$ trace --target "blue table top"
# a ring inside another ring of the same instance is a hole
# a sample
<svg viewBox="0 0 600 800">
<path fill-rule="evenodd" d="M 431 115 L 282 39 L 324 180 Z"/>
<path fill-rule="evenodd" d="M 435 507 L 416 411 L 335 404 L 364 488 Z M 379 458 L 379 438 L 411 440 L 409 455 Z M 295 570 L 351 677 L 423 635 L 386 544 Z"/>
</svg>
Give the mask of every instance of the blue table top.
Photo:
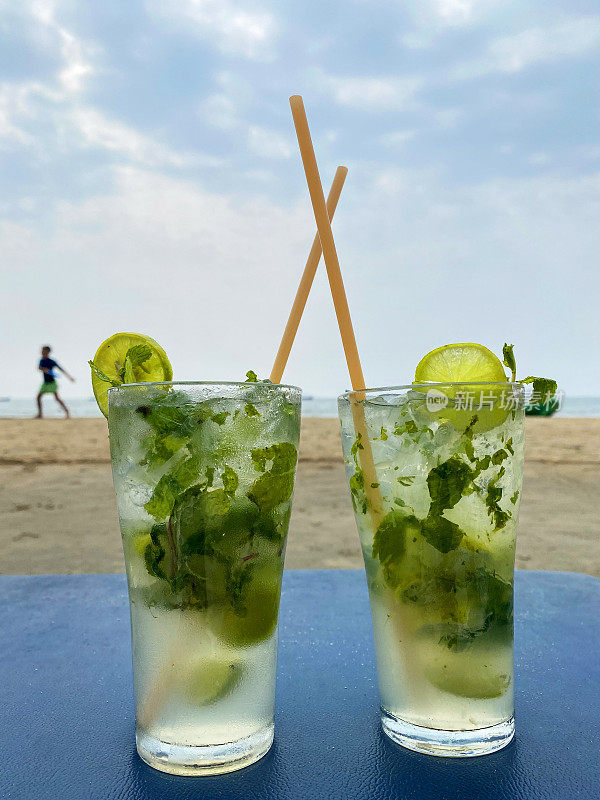
<svg viewBox="0 0 600 800">
<path fill-rule="evenodd" d="M 503 751 L 471 760 L 439 759 L 406 751 L 390 742 L 379 730 L 376 677 L 365 579 L 363 571 L 294 571 L 285 573 L 280 629 L 275 744 L 265 759 L 239 772 L 220 777 L 180 778 L 159 773 L 143 763 L 135 753 L 128 611 L 124 575 L 0 576 L 0 686 L 2 691 L 0 797 L 7 800 L 197 800 L 205 798 L 296 800 L 367 800 L 474 800 L 598 798 L 600 794 L 600 763 L 597 733 L 600 712 L 600 580 L 579 574 L 540 572 L 516 573 L 516 695 L 517 739 Z"/>
</svg>

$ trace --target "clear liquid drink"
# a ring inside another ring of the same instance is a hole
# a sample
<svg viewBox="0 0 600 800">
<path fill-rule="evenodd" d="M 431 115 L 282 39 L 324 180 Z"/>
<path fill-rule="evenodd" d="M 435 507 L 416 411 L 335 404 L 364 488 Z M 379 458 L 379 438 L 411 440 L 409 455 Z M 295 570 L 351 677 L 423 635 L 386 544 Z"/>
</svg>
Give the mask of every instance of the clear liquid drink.
<svg viewBox="0 0 600 800">
<path fill-rule="evenodd" d="M 339 398 L 343 450 L 368 581 L 384 730 L 391 738 L 409 748 L 440 755 L 476 755 L 499 749 L 509 742 L 514 733 L 513 618 L 513 581 L 517 523 L 523 471 L 524 419 L 523 388 L 517 384 L 456 384 L 386 389 L 346 394 Z"/>
<path fill-rule="evenodd" d="M 137 747 L 141 757 L 153 767 L 176 774 L 205 774 L 225 772 L 246 766 L 264 755 L 272 744 L 278 615 L 283 565 L 294 483 L 300 423 L 300 389 L 257 382 L 233 384 L 132 384 L 109 390 L 109 427 L 112 465 L 127 571 L 131 616 Z"/>
</svg>

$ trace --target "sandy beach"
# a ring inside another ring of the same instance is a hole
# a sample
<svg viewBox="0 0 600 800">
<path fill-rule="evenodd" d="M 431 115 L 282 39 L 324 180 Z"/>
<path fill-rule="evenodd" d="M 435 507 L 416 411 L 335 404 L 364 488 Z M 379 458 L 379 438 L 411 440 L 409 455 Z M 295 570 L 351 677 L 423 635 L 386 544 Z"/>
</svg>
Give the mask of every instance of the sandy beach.
<svg viewBox="0 0 600 800">
<path fill-rule="evenodd" d="M 0 419 L 0 573 L 94 573 L 123 571 L 124 567 L 109 461 L 107 426 L 103 419 L 45 420 Z M 529 419 L 527 423 L 526 463 L 517 552 L 517 568 L 579 571 L 600 577 L 600 516 L 597 510 L 600 461 L 600 419 Z M 344 473 L 337 420 L 308 418 L 303 421 L 297 484 L 286 562 L 287 568 L 361 568 L 362 560 Z"/>
</svg>

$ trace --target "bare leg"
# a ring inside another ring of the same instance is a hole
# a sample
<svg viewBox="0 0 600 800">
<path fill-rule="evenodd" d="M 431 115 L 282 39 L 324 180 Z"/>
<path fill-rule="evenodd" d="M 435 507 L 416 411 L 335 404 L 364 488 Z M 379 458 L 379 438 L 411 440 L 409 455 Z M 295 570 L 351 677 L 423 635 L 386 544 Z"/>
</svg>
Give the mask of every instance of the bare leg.
<svg viewBox="0 0 600 800">
<path fill-rule="evenodd" d="M 70 418 L 70 413 L 67 407 L 60 397 L 59 396 L 55 391 L 54 396 L 59 405 L 61 406 L 65 413 L 65 418 Z"/>
<path fill-rule="evenodd" d="M 36 398 L 38 410 L 38 414 L 36 418 L 40 418 L 40 420 L 43 416 L 42 411 L 42 401 L 41 403 L 42 394 L 40 393 L 39 392 Z"/>
</svg>

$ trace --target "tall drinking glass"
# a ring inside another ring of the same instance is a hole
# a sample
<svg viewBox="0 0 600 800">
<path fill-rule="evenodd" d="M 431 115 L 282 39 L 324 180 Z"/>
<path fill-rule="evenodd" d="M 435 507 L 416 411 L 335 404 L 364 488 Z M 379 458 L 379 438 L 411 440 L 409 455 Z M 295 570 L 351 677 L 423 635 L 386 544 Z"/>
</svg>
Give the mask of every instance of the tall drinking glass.
<svg viewBox="0 0 600 800">
<path fill-rule="evenodd" d="M 258 383 L 148 383 L 127 385 L 109 389 L 109 427 L 112 466 L 127 572 L 131 617 L 137 751 L 148 764 L 166 772 L 190 775 L 228 772 L 255 762 L 268 751 L 274 736 L 274 701 L 278 611 L 285 549 L 294 485 L 300 424 L 301 390 L 295 387 Z"/>
<path fill-rule="evenodd" d="M 513 618 L 513 588 L 516 533 L 523 472 L 524 422 L 524 388 L 517 383 L 413 385 L 345 393 L 338 400 L 344 458 L 368 580 L 384 733 L 409 749 L 445 756 L 469 756 L 488 753 L 507 745 L 514 735 Z"/>
</svg>

